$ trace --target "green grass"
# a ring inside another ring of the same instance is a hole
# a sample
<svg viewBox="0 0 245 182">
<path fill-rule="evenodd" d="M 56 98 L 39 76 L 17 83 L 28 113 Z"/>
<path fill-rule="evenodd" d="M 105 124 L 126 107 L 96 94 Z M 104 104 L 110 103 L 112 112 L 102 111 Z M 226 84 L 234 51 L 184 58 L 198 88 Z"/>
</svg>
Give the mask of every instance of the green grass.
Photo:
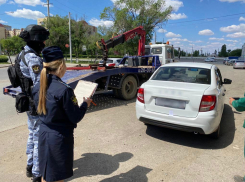
<svg viewBox="0 0 245 182">
<path fill-rule="evenodd" d="M 0 62 L 0 64 L 9 64 L 10 66 L 10 63 L 6 62 Z"/>
</svg>

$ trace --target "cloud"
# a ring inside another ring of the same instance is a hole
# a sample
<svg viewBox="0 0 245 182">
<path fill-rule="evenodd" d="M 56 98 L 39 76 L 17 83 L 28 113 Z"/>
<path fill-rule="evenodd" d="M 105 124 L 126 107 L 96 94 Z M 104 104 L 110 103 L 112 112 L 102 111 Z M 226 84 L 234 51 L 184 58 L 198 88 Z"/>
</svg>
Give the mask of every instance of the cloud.
<svg viewBox="0 0 245 182">
<path fill-rule="evenodd" d="M 163 29 L 158 29 L 157 32 L 159 33 L 163 33 L 167 32 L 167 30 Z"/>
<path fill-rule="evenodd" d="M 89 22 L 90 24 L 97 27 L 100 26 L 104 26 L 109 27 L 113 26 L 114 22 L 113 21 L 109 21 L 99 20 L 95 18 L 92 18 Z"/>
<path fill-rule="evenodd" d="M 179 9 L 179 8 L 184 6 L 182 1 L 176 0 L 165 0 L 165 4 L 168 8 L 170 5 L 173 9 L 173 11 L 178 11 Z"/>
<path fill-rule="evenodd" d="M 177 13 L 174 13 L 170 14 L 170 15 L 169 19 L 172 20 L 184 19 L 188 17 L 183 13 L 181 14 L 182 13 L 175 14 Z"/>
<path fill-rule="evenodd" d="M 8 4 L 15 4 L 15 2 L 13 1 L 9 1 Z"/>
<path fill-rule="evenodd" d="M 177 38 L 173 38 L 168 40 L 169 41 L 175 42 L 178 41 L 176 42 L 181 41 L 188 41 L 188 39 L 183 39 Z"/>
<path fill-rule="evenodd" d="M 0 5 L 5 4 L 7 0 L 0 0 Z"/>
<path fill-rule="evenodd" d="M 220 41 L 225 39 L 223 38 L 219 38 L 211 37 L 213 38 L 209 38 L 209 40 L 213 40 Z"/>
<path fill-rule="evenodd" d="M 198 43 L 201 43 L 203 41 L 200 40 L 198 40 L 194 42 Z"/>
<path fill-rule="evenodd" d="M 0 23 L 4 24 L 8 22 L 1 20 L 0 19 Z"/>
<path fill-rule="evenodd" d="M 165 36 L 169 38 L 173 37 L 177 38 L 175 37 L 183 37 L 179 34 L 175 34 L 172 32 L 168 32 Z"/>
<path fill-rule="evenodd" d="M 239 20 L 240 21 L 245 21 L 245 18 L 244 17 L 240 17 Z"/>
<path fill-rule="evenodd" d="M 42 12 L 38 11 L 31 11 L 33 10 L 23 8 L 22 10 L 20 9 L 18 9 L 14 12 L 4 12 L 7 14 L 14 17 L 23 18 L 37 20 L 39 18 L 44 18 L 45 16 Z"/>
<path fill-rule="evenodd" d="M 235 32 L 237 33 L 229 34 L 225 37 L 236 38 L 245 38 L 245 32 Z"/>
<path fill-rule="evenodd" d="M 14 0 L 16 4 L 20 4 L 32 6 L 41 5 L 46 4 L 40 0 Z"/>
<path fill-rule="evenodd" d="M 236 40 L 227 40 L 225 41 L 232 42 L 239 42 Z"/>
<path fill-rule="evenodd" d="M 220 31 L 228 33 L 234 32 L 238 32 L 245 31 L 245 24 L 241 24 L 239 25 L 233 25 L 225 27 L 221 27 L 220 30 Z"/>
<path fill-rule="evenodd" d="M 173 9 L 173 11 L 177 12 L 179 9 L 179 8 L 184 6 L 182 1 L 176 0 L 165 0 L 165 4 L 163 8 L 162 7 L 163 12 L 167 7 L 171 6 Z M 114 5 L 118 0 L 111 0 L 111 1 Z M 153 2 L 157 2 L 157 0 L 153 0 Z M 126 5 L 124 4 L 121 6 L 123 7 Z"/>
<path fill-rule="evenodd" d="M 245 3 L 245 0 L 218 0 L 221 2 L 225 2 L 232 3 L 237 2 L 241 2 Z"/>
<path fill-rule="evenodd" d="M 209 36 L 214 35 L 214 32 L 210 31 L 212 30 L 206 29 L 205 30 L 199 31 L 199 33 L 197 34 L 201 35 L 205 35 Z"/>
<path fill-rule="evenodd" d="M 210 44 L 214 45 L 220 45 L 222 43 L 218 42 L 214 42 Z"/>
</svg>

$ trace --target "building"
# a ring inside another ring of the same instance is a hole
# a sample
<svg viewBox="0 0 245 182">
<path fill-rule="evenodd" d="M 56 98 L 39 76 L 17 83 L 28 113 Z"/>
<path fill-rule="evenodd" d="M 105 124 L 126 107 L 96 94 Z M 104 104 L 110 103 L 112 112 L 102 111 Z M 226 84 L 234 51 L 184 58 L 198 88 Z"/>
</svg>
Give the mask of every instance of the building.
<svg viewBox="0 0 245 182">
<path fill-rule="evenodd" d="M 3 39 L 7 38 L 6 37 L 6 30 L 3 24 L 0 24 L 0 40 Z"/>
<path fill-rule="evenodd" d="M 9 32 L 9 36 L 11 37 L 20 35 L 21 32 L 25 30 L 23 28 L 21 29 L 14 29 L 10 31 Z"/>
<path fill-rule="evenodd" d="M 243 59 L 244 61 L 245 59 L 245 42 L 244 45 L 242 47 L 242 52 L 241 56 Z"/>
<path fill-rule="evenodd" d="M 93 34 L 97 33 L 97 27 L 89 25 L 86 21 L 83 20 L 79 22 L 83 22 L 81 23 L 86 27 L 87 31 L 87 32 L 89 35 L 93 35 Z"/>
<path fill-rule="evenodd" d="M 37 25 L 43 25 L 45 20 L 47 20 L 47 17 L 43 18 L 38 18 L 37 21 Z"/>
<path fill-rule="evenodd" d="M 12 27 L 8 25 L 3 25 L 7 31 L 11 31 L 12 29 Z"/>
</svg>

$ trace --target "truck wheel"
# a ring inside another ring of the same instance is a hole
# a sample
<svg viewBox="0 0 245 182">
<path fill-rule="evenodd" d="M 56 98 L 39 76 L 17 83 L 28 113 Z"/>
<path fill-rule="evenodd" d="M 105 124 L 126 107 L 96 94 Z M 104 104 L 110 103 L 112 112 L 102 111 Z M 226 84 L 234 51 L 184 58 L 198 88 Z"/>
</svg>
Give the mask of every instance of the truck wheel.
<svg viewBox="0 0 245 182">
<path fill-rule="evenodd" d="M 137 82 L 135 78 L 136 77 L 131 76 L 127 76 L 123 81 L 121 88 L 121 89 L 118 90 L 118 93 L 121 98 L 125 100 L 129 100 L 134 98 L 136 96 L 137 90 Z"/>
</svg>

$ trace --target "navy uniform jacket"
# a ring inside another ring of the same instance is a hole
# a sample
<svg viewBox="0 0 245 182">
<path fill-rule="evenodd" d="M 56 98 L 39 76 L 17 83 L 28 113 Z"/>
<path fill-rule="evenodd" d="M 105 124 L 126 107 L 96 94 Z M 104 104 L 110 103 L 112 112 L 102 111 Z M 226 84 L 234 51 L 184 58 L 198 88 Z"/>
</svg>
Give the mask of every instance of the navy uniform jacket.
<svg viewBox="0 0 245 182">
<path fill-rule="evenodd" d="M 87 103 L 85 102 L 79 107 L 75 96 L 72 88 L 71 88 L 58 77 L 54 75 L 48 74 L 47 76 L 48 80 L 48 84 L 46 96 L 46 107 L 47 115 L 41 115 L 40 118 L 42 122 L 40 126 L 38 146 L 39 163 L 40 173 L 46 181 L 57 181 L 71 177 L 73 174 L 73 153 L 74 141 L 73 132 L 76 127 L 78 122 L 83 118 L 87 109 Z M 40 83 L 37 83 L 33 89 L 33 94 L 36 107 L 38 106 Z"/>
<path fill-rule="evenodd" d="M 41 115 L 40 118 L 42 120 L 42 124 L 48 126 L 49 129 L 61 131 L 68 132 L 76 128 L 77 124 L 84 116 L 86 112 L 87 108 L 87 103 L 85 102 L 79 107 L 75 96 L 72 88 L 71 88 L 58 77 L 54 75 L 50 74 L 47 75 L 48 80 L 48 84 L 46 96 L 46 108 L 47 114 L 45 115 Z M 38 106 L 39 94 L 40 83 L 37 83 L 34 87 L 32 93 L 33 91 L 33 95 L 36 107 Z"/>
</svg>

